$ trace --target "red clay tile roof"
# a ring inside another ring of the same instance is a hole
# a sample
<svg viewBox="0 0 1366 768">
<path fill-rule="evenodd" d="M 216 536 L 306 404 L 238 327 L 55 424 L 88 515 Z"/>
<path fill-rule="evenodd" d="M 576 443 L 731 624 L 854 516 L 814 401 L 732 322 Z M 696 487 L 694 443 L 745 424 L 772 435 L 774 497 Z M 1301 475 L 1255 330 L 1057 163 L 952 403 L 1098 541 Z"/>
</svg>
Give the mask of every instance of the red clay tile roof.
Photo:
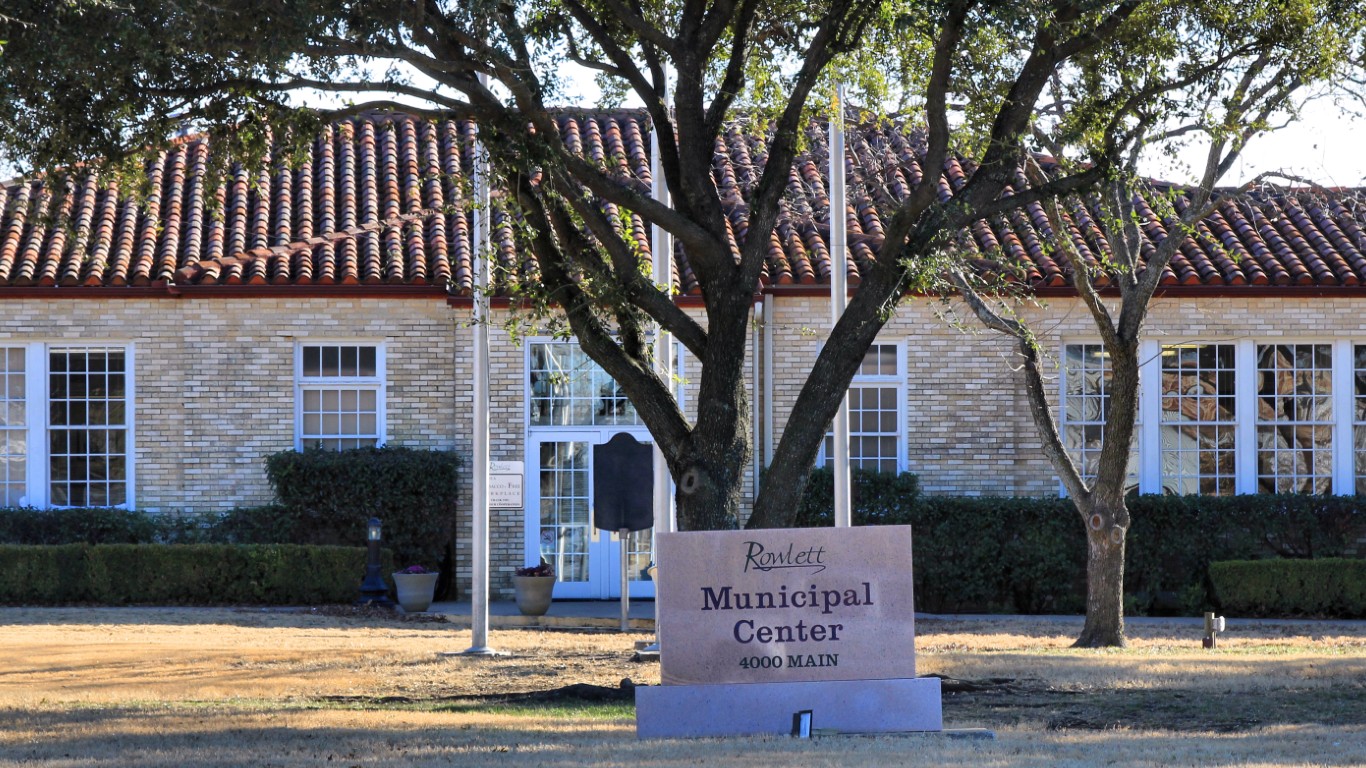
<svg viewBox="0 0 1366 768">
<path fill-rule="evenodd" d="M 190 139 L 162 155 L 146 169 L 150 195 L 137 197 L 91 174 L 73 177 L 58 194 L 41 180 L 0 186 L 0 289 L 37 286 L 251 285 L 262 286 L 403 285 L 442 288 L 463 296 L 471 292 L 471 220 L 461 187 L 472 166 L 473 130 L 469 124 L 377 115 L 336 124 L 317 139 L 297 168 L 275 164 L 254 172 L 237 166 L 221 184 L 208 184 L 208 142 Z M 1366 281 L 1366 206 L 1357 194 L 1294 193 L 1223 202 L 1184 243 L 1162 278 L 1165 285 L 1212 286 L 1296 285 L 1353 287 Z M 830 271 L 824 140 L 813 132 L 812 150 L 794 163 L 779 223 L 773 232 L 762 280 L 767 284 L 827 283 Z M 1042 207 L 1036 204 L 990 222 L 978 221 L 962 239 L 982 270 L 1020 264 L 1023 278 L 1040 287 L 1066 287 L 1069 275 L 1040 246 L 1053 234 Z M 559 116 L 565 143 L 643 184 L 649 184 L 648 123 L 639 112 Z M 860 168 L 889 169 L 881 181 L 889 195 L 900 196 L 923 178 L 919 135 L 887 124 L 850 131 L 850 189 L 860 189 Z M 765 141 L 736 127 L 717 139 L 714 174 L 734 243 L 749 237 L 747 197 L 766 161 Z M 868 196 L 854 193 L 847 208 L 851 280 L 876 253 L 884 234 L 878 208 Z M 1067 213 L 1066 235 L 1089 262 L 1110 250 L 1090 211 L 1078 204 Z M 496 252 L 503 281 L 534 277 L 536 265 L 515 249 L 507 222 L 495 217 Z M 1167 236 L 1167 223 L 1141 198 L 1145 254 Z M 946 198 L 966 179 L 957 159 L 938 173 L 940 196 Z M 697 283 L 680 251 L 674 254 L 680 289 L 695 294 Z M 648 255 L 648 227 L 632 215 L 631 232 Z"/>
</svg>

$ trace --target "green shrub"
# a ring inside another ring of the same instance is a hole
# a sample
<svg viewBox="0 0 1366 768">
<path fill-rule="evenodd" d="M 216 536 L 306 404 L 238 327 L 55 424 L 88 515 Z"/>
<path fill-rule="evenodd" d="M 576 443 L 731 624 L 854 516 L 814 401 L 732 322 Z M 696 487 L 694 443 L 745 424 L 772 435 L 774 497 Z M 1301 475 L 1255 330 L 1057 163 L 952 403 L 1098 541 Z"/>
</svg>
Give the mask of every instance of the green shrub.
<svg viewBox="0 0 1366 768">
<path fill-rule="evenodd" d="M 29 508 L 0 508 L 0 543 L 16 544 L 121 543 L 149 543 L 160 540 L 165 525 L 152 516 L 142 512 L 110 508 L 71 508 L 44 510 Z"/>
<path fill-rule="evenodd" d="M 1342 618 L 1366 618 L 1366 559 L 1325 558 L 1314 560 L 1298 560 L 1286 559 L 1214 562 L 1210 564 L 1209 572 L 1218 606 L 1226 613 L 1237 616 L 1310 616 Z"/>
<path fill-rule="evenodd" d="M 913 529 L 916 605 L 925 611 L 1006 611 L 1024 613 L 1076 612 L 1084 607 L 1086 545 L 1082 526 L 1066 499 L 922 497 L 912 511 L 910 521 Z"/>
<path fill-rule="evenodd" d="M 301 605 L 325 603 L 348 603 L 356 600 L 365 570 L 366 549 L 357 547 L 195 544 L 173 545 L 97 545 L 75 544 L 54 546 L 0 545 L 0 604 L 63 604 L 67 603 L 191 605 L 242 604 Z M 384 552 L 382 572 L 392 572 L 392 553 Z"/>
<path fill-rule="evenodd" d="M 897 524 L 906 521 L 919 493 L 918 477 L 911 473 L 881 473 L 855 469 L 852 473 L 851 497 L 853 522 L 858 525 Z M 833 471 L 827 468 L 812 469 L 793 527 L 820 527 L 833 525 Z"/>
<path fill-rule="evenodd" d="M 316 450 L 280 452 L 267 458 L 267 474 L 280 506 L 279 524 L 297 544 L 353 544 L 364 541 L 367 520 L 374 516 L 382 521 L 385 544 L 403 566 L 421 564 L 441 569 L 442 579 L 437 591 L 439 597 L 449 596 L 452 582 L 459 460 L 452 452 L 385 447 L 337 451 Z M 254 522 L 246 521 L 244 527 L 250 529 Z"/>
<path fill-rule="evenodd" d="M 272 504 L 255 507 L 238 507 L 215 516 L 208 525 L 206 541 L 217 543 L 258 544 L 277 543 L 293 543 L 297 541 L 295 530 L 295 518 L 284 505 Z"/>
</svg>

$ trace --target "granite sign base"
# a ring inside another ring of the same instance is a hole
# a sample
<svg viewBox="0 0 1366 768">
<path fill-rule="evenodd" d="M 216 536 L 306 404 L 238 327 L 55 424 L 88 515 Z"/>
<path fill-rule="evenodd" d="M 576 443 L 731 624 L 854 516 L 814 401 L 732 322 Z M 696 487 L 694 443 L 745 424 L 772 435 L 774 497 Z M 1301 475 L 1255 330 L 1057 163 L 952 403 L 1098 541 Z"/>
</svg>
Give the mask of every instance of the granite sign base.
<svg viewBox="0 0 1366 768">
<path fill-rule="evenodd" d="M 795 714 L 810 710 L 810 728 L 848 733 L 889 733 L 943 730 L 940 679 L 931 678 L 838 681 L 653 686 L 636 688 L 637 738 L 681 738 L 792 733 Z"/>
</svg>

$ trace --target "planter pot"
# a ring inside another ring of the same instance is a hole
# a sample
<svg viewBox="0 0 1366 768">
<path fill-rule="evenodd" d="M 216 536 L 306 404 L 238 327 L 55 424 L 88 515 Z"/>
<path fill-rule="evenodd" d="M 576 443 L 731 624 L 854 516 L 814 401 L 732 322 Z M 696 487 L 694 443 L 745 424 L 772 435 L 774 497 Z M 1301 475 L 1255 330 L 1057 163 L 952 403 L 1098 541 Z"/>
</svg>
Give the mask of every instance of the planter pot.
<svg viewBox="0 0 1366 768">
<path fill-rule="evenodd" d="M 423 612 L 428 610 L 432 601 L 439 573 L 415 574 L 393 573 L 393 579 L 395 584 L 398 602 L 406 612 Z"/>
<path fill-rule="evenodd" d="M 519 610 L 523 615 L 534 616 L 545 615 L 552 601 L 553 589 L 556 580 L 554 576 L 520 576 L 514 575 L 512 578 L 516 593 L 516 602 Z"/>
</svg>

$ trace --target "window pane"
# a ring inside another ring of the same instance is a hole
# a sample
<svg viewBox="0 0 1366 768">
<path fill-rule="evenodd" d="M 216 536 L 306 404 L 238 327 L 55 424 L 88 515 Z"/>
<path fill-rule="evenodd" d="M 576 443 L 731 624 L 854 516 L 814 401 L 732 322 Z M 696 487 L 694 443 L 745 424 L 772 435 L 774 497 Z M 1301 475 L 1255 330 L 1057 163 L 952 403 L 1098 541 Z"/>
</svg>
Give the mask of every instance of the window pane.
<svg viewBox="0 0 1366 768">
<path fill-rule="evenodd" d="M 874 350 L 878 360 L 878 375 L 896 375 L 897 367 L 897 349 L 895 345 L 875 345 Z"/>
<path fill-rule="evenodd" d="M 1160 426 L 1162 488 L 1165 492 L 1229 495 L 1235 491 L 1235 380 L 1233 344 L 1169 346 L 1162 351 L 1162 392 Z"/>
<path fill-rule="evenodd" d="M 870 346 L 848 391 L 850 441 L 849 454 L 851 467 L 875 471 L 895 471 L 899 465 L 898 455 L 901 438 L 901 425 L 898 416 L 898 405 L 901 398 L 900 373 L 897 366 L 897 344 L 875 344 Z M 828 431 L 822 450 L 825 466 L 832 465 L 834 457 L 834 434 Z M 898 383 L 880 383 L 872 377 L 898 377 Z"/>
<path fill-rule="evenodd" d="M 1257 454 L 1259 491 L 1275 493 L 1329 493 L 1332 489 L 1332 375 L 1331 344 L 1281 344 L 1277 345 L 1258 345 Z"/>
<path fill-rule="evenodd" d="M 640 424 L 634 408 L 614 380 L 576 346 L 568 342 L 539 342 L 530 345 L 530 365 L 528 373 L 530 420 L 533 425 L 595 425 Z"/>
<path fill-rule="evenodd" d="M 1355 472 L 1355 487 L 1358 494 L 1366 493 L 1366 345 L 1355 345 L 1353 357 L 1354 388 L 1353 395 L 1353 445 Z"/>
<path fill-rule="evenodd" d="M 1108 355 L 1101 344 L 1072 344 L 1063 348 L 1063 369 L 1062 434 L 1067 448 L 1083 479 L 1088 482 L 1094 480 L 1099 468 L 1100 455 L 1103 447 L 1104 427 L 1108 419 L 1113 373 Z M 1130 445 L 1125 487 L 1132 489 L 1138 485 L 1138 429 Z"/>
<path fill-rule="evenodd" d="M 125 425 L 126 403 L 124 398 L 125 354 L 121 349 L 68 348 L 49 350 L 50 382 L 57 386 L 49 394 L 49 500 L 54 506 L 117 505 L 126 503 L 127 442 Z"/>
<path fill-rule="evenodd" d="M 307 377 L 314 377 L 321 376 L 321 347 L 303 347 L 303 375 Z"/>
<path fill-rule="evenodd" d="M 358 375 L 365 377 L 373 377 L 378 375 L 377 370 L 377 349 L 372 346 L 359 347 L 359 368 Z"/>
<path fill-rule="evenodd" d="M 378 394 L 376 390 L 365 388 L 330 388 L 325 390 L 305 389 L 301 391 L 301 441 L 306 448 L 318 445 L 334 449 L 341 449 L 378 445 Z"/>
<path fill-rule="evenodd" d="M 338 347 L 325 347 L 322 351 L 322 363 L 321 376 L 328 377 L 336 377 L 340 376 L 340 352 Z"/>
</svg>

